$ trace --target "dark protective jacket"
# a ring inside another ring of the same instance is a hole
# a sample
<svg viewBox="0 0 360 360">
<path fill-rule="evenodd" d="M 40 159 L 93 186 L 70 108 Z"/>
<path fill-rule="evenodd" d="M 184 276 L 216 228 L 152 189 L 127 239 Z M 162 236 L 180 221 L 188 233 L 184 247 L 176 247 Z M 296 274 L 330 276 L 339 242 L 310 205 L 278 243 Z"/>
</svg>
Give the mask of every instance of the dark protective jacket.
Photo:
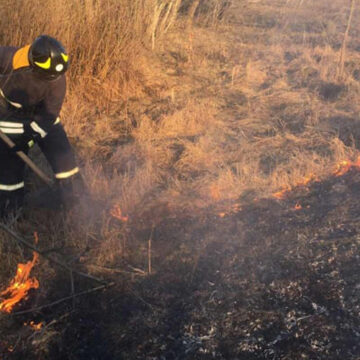
<svg viewBox="0 0 360 360">
<path fill-rule="evenodd" d="M 3 103 L 0 107 L 0 130 L 13 139 L 15 143 L 30 134 L 35 135 L 39 138 L 38 144 L 52 167 L 57 179 L 67 179 L 78 172 L 73 152 L 59 118 L 59 114 L 64 100 L 66 89 L 66 80 L 64 74 L 53 80 L 48 80 L 41 77 L 30 67 L 28 60 L 29 45 L 22 48 L 10 47 L 0 47 L 0 99 Z"/>
</svg>

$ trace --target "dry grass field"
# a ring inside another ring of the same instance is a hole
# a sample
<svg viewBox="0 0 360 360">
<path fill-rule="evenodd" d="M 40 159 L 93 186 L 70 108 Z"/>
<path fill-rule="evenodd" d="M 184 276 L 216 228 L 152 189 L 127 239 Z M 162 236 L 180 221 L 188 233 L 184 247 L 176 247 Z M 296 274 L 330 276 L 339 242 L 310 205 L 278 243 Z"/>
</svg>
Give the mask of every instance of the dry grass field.
<svg viewBox="0 0 360 360">
<path fill-rule="evenodd" d="M 17 1 L 2 1 L 0 43 L 6 46 L 28 44 L 37 34 L 46 33 L 62 39 L 71 57 L 67 95 L 61 117 L 75 151 L 92 199 L 83 199 L 69 212 L 25 208 L 23 218 L 7 225 L 32 243 L 34 231 L 39 235 L 39 249 L 77 269 L 115 283 L 111 288 L 25 314 L 15 313 L 34 309 L 68 296 L 74 284 L 76 293 L 90 289 L 97 284 L 76 275 L 70 282 L 68 272 L 41 256 L 32 273 L 41 285 L 9 315 L 0 313 L 0 359 L 282 359 L 359 359 L 360 351 L 357 340 L 360 333 L 359 302 L 358 214 L 359 176 L 357 172 L 360 143 L 360 4 L 347 0 L 234 0 L 230 1 L 146 0 Z M 29 261 L 33 254 L 0 232 L 0 285 L 5 288 L 15 272 L 17 263 Z M 43 185 L 29 172 L 27 179 L 28 191 L 36 191 Z M 31 155 L 44 170 L 50 172 L 42 155 L 35 149 Z M 29 326 L 30 321 L 43 324 L 39 331 Z M 355 168 L 347 172 L 350 162 Z"/>
</svg>

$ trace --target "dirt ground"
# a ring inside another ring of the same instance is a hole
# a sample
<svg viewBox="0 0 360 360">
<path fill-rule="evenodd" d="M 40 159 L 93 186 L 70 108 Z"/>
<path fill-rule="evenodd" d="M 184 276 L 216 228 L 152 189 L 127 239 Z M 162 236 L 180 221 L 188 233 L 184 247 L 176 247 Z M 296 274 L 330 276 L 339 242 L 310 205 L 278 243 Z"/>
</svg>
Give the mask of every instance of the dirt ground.
<svg viewBox="0 0 360 360">
<path fill-rule="evenodd" d="M 68 214 L 26 211 L 24 220 L 10 226 L 30 240 L 32 232 L 39 231 L 41 249 L 58 248 L 50 254 L 79 270 L 101 278 L 112 286 L 66 301 L 26 313 L 19 313 L 49 304 L 70 295 L 71 285 L 69 273 L 43 258 L 33 270 L 41 285 L 10 314 L 0 314 L 0 359 L 158 360 L 333 359 L 355 360 L 360 358 L 360 203 L 360 171 L 357 165 L 335 176 L 333 167 L 341 160 L 358 155 L 359 124 L 357 98 L 360 91 L 359 60 L 360 42 L 357 21 L 352 30 L 345 67 L 345 80 L 336 81 L 336 68 L 349 8 L 337 5 L 316 6 L 310 1 L 287 2 L 283 1 L 238 1 L 232 9 L 237 13 L 216 30 L 203 27 L 194 30 L 194 41 L 185 52 L 192 62 L 167 45 L 158 50 L 158 68 L 175 91 L 162 100 L 138 99 L 128 105 L 128 116 L 134 120 L 146 116 L 159 126 L 157 136 L 161 137 L 161 119 L 192 93 L 204 116 L 217 112 L 213 117 L 221 122 L 204 136 L 184 130 L 185 140 L 175 135 L 171 138 L 172 162 L 166 166 L 183 175 L 177 192 L 171 189 L 175 201 L 168 201 L 171 192 L 162 183 L 156 190 L 161 196 L 150 191 L 133 207 L 120 216 L 107 217 L 110 203 L 100 197 L 80 215 L 75 211 Z M 130 153 L 144 130 L 139 126 L 132 140 L 103 143 L 101 156 L 110 172 L 120 152 Z M 1 278 L 4 282 L 12 276 L 14 261 L 32 257 L 31 253 L 11 243 L 8 235 L 2 235 L 2 252 L 14 252 L 14 260 L 6 259 L 7 266 Z M 222 161 L 204 163 L 201 152 L 190 152 L 191 144 L 203 145 L 202 150 L 216 157 L 224 148 L 228 170 Z M 76 292 L 86 291 L 100 285 L 95 281 L 73 274 Z M 212 53 L 202 47 L 200 39 L 223 39 L 223 43 L 214 42 Z M 199 53 L 206 51 L 208 63 L 201 68 Z M 171 33 L 166 40 L 176 48 L 177 33 Z M 32 321 L 44 324 L 37 332 L 27 325 Z M 255 168 L 245 162 L 253 155 L 259 160 Z M 194 159 L 190 167 L 181 157 L 185 153 Z M 216 147 L 206 146 L 208 137 L 213 136 Z M 219 125 L 226 124 L 226 132 L 218 133 Z M 117 152 L 109 155 L 110 146 L 118 146 Z M 304 181 L 305 173 L 314 180 Z M 237 149 L 243 148 L 239 161 Z"/>
</svg>

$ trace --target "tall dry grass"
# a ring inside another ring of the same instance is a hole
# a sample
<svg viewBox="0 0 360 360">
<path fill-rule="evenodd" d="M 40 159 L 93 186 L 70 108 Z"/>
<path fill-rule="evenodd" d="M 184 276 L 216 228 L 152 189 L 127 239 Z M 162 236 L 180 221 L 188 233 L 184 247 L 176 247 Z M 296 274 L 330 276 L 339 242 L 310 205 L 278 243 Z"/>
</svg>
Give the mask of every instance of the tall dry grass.
<svg viewBox="0 0 360 360">
<path fill-rule="evenodd" d="M 52 1 L 41 3 L 35 0 L 14 2 L 6 0 L 1 3 L 1 19 L 0 44 L 5 45 L 21 46 L 32 42 L 37 35 L 45 33 L 60 39 L 66 47 L 71 57 L 71 69 L 68 74 L 69 88 L 65 110 L 69 109 L 65 116 L 70 119 L 71 126 L 76 126 L 76 134 L 82 134 L 87 125 L 82 119 L 93 117 L 100 112 L 118 112 L 119 108 L 126 103 L 128 99 L 143 96 L 148 88 L 145 73 L 155 78 L 158 74 L 152 68 L 154 60 L 149 52 L 150 48 L 154 50 L 157 43 L 175 24 L 179 17 L 183 18 L 189 16 L 183 3 L 191 4 L 193 0 L 110 0 Z M 217 1 L 207 5 L 208 11 L 216 11 L 218 7 Z"/>
<path fill-rule="evenodd" d="M 120 204 L 125 214 L 143 213 L 158 203 L 169 203 L 169 197 L 174 196 L 174 201 L 184 190 L 181 172 L 185 173 L 189 184 L 193 166 L 186 164 L 187 156 L 191 156 L 190 151 L 184 149 L 191 148 L 192 139 L 214 132 L 219 125 L 215 119 L 216 103 L 207 105 L 206 101 L 193 99 L 186 94 L 181 87 L 177 90 L 159 58 L 163 51 L 171 51 L 183 58 L 182 65 L 193 67 L 204 55 L 194 58 L 194 64 L 189 63 L 193 51 L 188 41 L 194 30 L 188 27 L 190 18 L 192 27 L 198 24 L 209 26 L 222 20 L 229 1 L 208 1 L 176 0 L 95 0 L 38 2 L 34 0 L 15 2 L 3 0 L 1 10 L 0 44 L 20 46 L 30 43 L 39 34 L 48 34 L 61 40 L 70 54 L 71 67 L 68 73 L 68 92 L 62 114 L 62 119 L 70 139 L 76 149 L 85 179 L 95 200 L 99 200 L 94 222 L 98 228 L 94 229 L 87 220 L 77 222 L 84 227 L 75 226 L 77 232 L 95 232 L 108 226 L 100 218 L 109 218 L 109 211 L 114 204 Z M 167 39 L 179 36 L 180 43 L 175 41 L 175 47 L 180 45 L 183 49 L 176 49 Z M 202 151 L 199 147 L 196 163 L 200 165 Z M 48 166 L 39 154 L 37 161 L 44 167 Z M 74 230 L 66 236 L 75 241 Z M 191 79 L 184 88 L 193 86 Z M 102 230 L 106 239 L 109 232 Z"/>
<path fill-rule="evenodd" d="M 0 35 L 1 43 L 18 46 L 29 43 L 40 34 L 45 33 L 61 39 L 71 56 L 70 87 L 73 96 L 80 95 L 97 105 L 105 106 L 108 101 L 114 98 L 121 98 L 124 84 L 135 77 L 136 64 L 134 60 L 138 59 L 143 43 L 147 43 L 146 35 L 150 26 L 154 9 L 157 5 L 157 1 L 131 1 L 127 0 L 119 1 L 114 0 L 96 1 L 83 0 L 85 1 L 53 1 L 42 3 L 35 1 L 3 2 L 2 11 L 2 30 Z"/>
<path fill-rule="evenodd" d="M 101 94 L 113 91 L 122 90 L 121 85 L 137 74 L 130 71 L 137 68 L 133 63 L 139 60 L 142 48 L 150 43 L 154 47 L 157 39 L 167 32 L 175 23 L 181 6 L 184 0 L 112 0 L 52 1 L 41 3 L 35 0 L 14 2 L 5 0 L 1 5 L 2 29 L 0 33 L 0 44 L 19 46 L 29 43 L 38 35 L 44 33 L 57 37 L 65 44 L 71 56 L 72 62 L 72 68 L 69 74 L 72 87 L 79 91 L 86 85 L 86 95 L 96 98 Z M 218 11 L 220 1 L 207 5 L 207 11 L 214 13 Z M 194 1 L 196 5 L 195 9 L 199 6 L 199 2 Z M 105 98 L 103 104 L 109 99 Z M 180 14 L 184 17 L 184 11 Z"/>
<path fill-rule="evenodd" d="M 267 41 L 271 47 L 262 44 L 261 39 L 254 39 L 244 47 L 232 47 L 230 31 L 226 37 L 212 29 L 190 28 L 195 17 L 203 24 L 214 24 L 224 17 L 224 13 L 231 5 L 230 1 L 172 0 L 131 1 L 123 0 L 49 2 L 42 4 L 32 0 L 14 3 L 5 1 L 2 10 L 3 25 L 0 35 L 1 43 L 19 45 L 27 43 L 40 33 L 48 33 L 61 39 L 69 50 L 73 62 L 69 74 L 69 92 L 64 110 L 64 121 L 72 138 L 78 141 L 78 149 L 87 162 L 90 158 L 107 159 L 110 165 L 105 165 L 105 173 L 111 168 L 120 169 L 120 179 L 114 180 L 114 184 L 126 182 L 129 175 L 136 184 L 137 176 L 152 169 L 156 185 L 151 181 L 147 182 L 150 191 L 159 188 L 165 198 L 178 194 L 206 193 L 208 188 L 221 187 L 222 198 L 233 198 L 251 186 L 260 189 L 274 189 L 288 184 L 301 175 L 297 169 L 293 175 L 281 175 L 284 162 L 282 152 L 293 139 L 294 153 L 304 157 L 304 176 L 314 154 L 300 153 L 299 148 L 313 147 L 310 138 L 331 146 L 314 128 L 329 104 L 325 102 L 312 100 L 311 90 L 336 81 L 338 52 L 330 44 L 315 46 L 307 42 L 306 36 L 316 36 L 317 41 L 331 41 L 331 35 L 318 33 L 322 20 L 319 15 L 311 16 L 305 2 L 265 5 L 263 10 L 255 3 L 248 9 L 246 22 L 258 29 L 267 29 Z M 180 76 L 181 86 L 166 75 L 166 65 L 187 72 L 193 80 Z M 207 83 L 214 92 L 223 91 L 220 97 L 209 94 L 202 99 L 193 99 L 187 94 L 194 92 L 201 97 L 199 89 Z M 231 84 L 217 85 L 216 65 L 224 72 L 231 74 Z M 271 178 L 263 165 L 269 150 L 279 174 L 273 168 Z M 297 52 L 300 48 L 303 53 L 287 65 L 283 59 L 289 51 Z M 159 63 L 159 55 L 167 57 L 170 52 L 175 63 Z M 126 200 L 128 196 L 120 196 L 121 203 L 137 204 L 141 198 Z M 310 125 L 314 127 L 305 135 L 292 133 Z M 236 125 L 231 118 L 237 112 L 244 113 L 243 117 Z M 241 19 L 243 10 L 240 3 L 232 7 Z M 131 138 L 133 142 L 126 149 L 121 145 Z M 194 79 L 202 75 L 204 83 L 197 84 Z M 301 119 L 301 113 L 313 114 L 307 119 Z M 302 43 L 296 43 L 298 34 L 302 35 Z M 292 48 L 287 45 L 291 39 L 296 40 Z M 260 142 L 254 140 L 254 134 L 260 134 Z M 342 21 L 333 21 L 338 27 L 343 26 Z M 153 112 L 151 102 L 159 105 Z M 132 168 L 132 174 L 126 172 L 125 167 Z M 236 94 L 232 104 L 228 98 Z M 285 162 L 288 167 L 292 167 L 290 160 Z M 306 89 L 295 89 L 299 84 Z"/>
<path fill-rule="evenodd" d="M 79 156 L 84 176 L 93 196 L 99 203 L 98 218 L 91 222 L 85 220 L 80 231 L 87 233 L 101 232 L 105 241 L 103 259 L 116 240 L 116 234 L 109 227 L 109 212 L 113 205 L 120 204 L 123 212 L 131 218 L 153 222 L 160 221 L 163 216 L 180 212 L 188 213 L 232 201 L 272 195 L 280 189 L 292 187 L 311 174 L 320 178 L 329 176 L 338 162 L 357 155 L 356 143 L 358 106 L 355 100 L 360 91 L 359 81 L 356 77 L 359 57 L 354 47 L 348 49 L 341 82 L 337 76 L 340 49 L 349 15 L 340 1 L 334 1 L 329 8 L 324 1 L 316 3 L 316 12 L 308 6 L 309 1 L 285 2 L 250 2 L 167 0 L 136 1 L 122 0 L 50 2 L 43 4 L 31 0 L 15 3 L 4 1 L 3 13 L 4 25 L 0 31 L 0 40 L 5 44 L 19 45 L 30 42 L 37 34 L 45 32 L 62 39 L 72 56 L 72 66 L 69 75 L 69 91 L 63 113 L 64 124 Z M 230 23 L 223 22 L 225 11 L 231 9 Z M 346 122 L 352 132 L 349 136 L 341 122 Z M 353 20 L 352 31 L 358 31 L 360 24 Z M 349 45 L 354 38 L 349 30 Z"/>
</svg>

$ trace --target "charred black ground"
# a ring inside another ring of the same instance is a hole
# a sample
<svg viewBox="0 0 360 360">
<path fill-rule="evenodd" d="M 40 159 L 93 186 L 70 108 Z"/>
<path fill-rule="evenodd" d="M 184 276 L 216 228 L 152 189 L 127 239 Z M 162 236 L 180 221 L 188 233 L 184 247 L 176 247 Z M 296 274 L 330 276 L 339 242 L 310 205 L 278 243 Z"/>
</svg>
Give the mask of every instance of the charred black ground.
<svg viewBox="0 0 360 360">
<path fill-rule="evenodd" d="M 145 276 L 129 276 L 111 274 L 106 277 L 117 282 L 116 286 L 103 292 L 77 299 L 75 309 L 63 305 L 42 311 L 35 315 L 1 319 L 1 329 L 12 334 L 2 338 L 2 346 L 14 345 L 27 350 L 11 353 L 3 350 L 3 359 L 35 358 L 68 359 L 341 359 L 356 359 L 360 356 L 359 239 L 360 206 L 358 200 L 360 192 L 360 172 L 353 170 L 341 177 L 335 177 L 309 187 L 296 189 L 283 200 L 260 200 L 245 207 L 237 213 L 221 218 L 215 214 L 162 221 L 153 231 L 153 274 Z M 29 334 L 23 328 L 23 323 L 31 319 L 47 322 L 48 328 L 41 332 Z M 41 346 L 41 341 L 52 342 L 47 354 L 35 355 Z M 146 240 L 151 233 L 144 231 L 133 235 Z M 294 210 L 296 204 L 301 205 L 302 209 Z"/>
</svg>

